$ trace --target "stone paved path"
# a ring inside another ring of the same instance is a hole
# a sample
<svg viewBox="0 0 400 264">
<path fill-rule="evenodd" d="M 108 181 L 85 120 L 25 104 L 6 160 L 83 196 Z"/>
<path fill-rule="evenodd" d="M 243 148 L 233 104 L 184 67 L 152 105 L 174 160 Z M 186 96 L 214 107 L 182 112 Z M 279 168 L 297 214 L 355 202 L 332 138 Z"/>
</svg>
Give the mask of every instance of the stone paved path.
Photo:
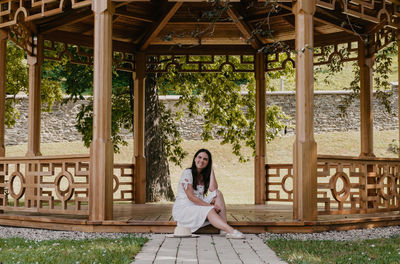
<svg viewBox="0 0 400 264">
<path fill-rule="evenodd" d="M 261 238 L 253 234 L 246 234 L 246 239 L 227 239 L 218 235 L 201 235 L 197 238 L 168 238 L 164 235 L 158 234 L 153 234 L 150 240 L 144 246 L 139 254 L 135 258 L 133 264 L 147 264 L 154 263 L 158 264 L 179 263 L 185 263 L 214 264 L 221 263 L 234 264 L 238 263 L 253 264 L 261 263 L 282 264 L 287 263 L 280 260 L 272 250 L 265 244 Z"/>
</svg>

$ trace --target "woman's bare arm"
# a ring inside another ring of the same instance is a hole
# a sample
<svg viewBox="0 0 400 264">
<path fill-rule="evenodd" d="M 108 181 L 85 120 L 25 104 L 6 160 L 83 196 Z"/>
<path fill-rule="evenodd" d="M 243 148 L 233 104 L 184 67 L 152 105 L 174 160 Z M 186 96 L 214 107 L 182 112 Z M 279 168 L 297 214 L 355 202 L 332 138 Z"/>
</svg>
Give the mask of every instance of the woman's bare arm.
<svg viewBox="0 0 400 264">
<path fill-rule="evenodd" d="M 206 202 L 194 195 L 194 190 L 192 184 L 187 184 L 187 188 L 185 189 L 184 187 L 184 190 L 189 200 L 196 204 L 196 205 L 205 206 L 214 206 Z"/>
<path fill-rule="evenodd" d="M 214 191 L 214 190 L 218 189 L 218 184 L 216 180 L 215 173 L 214 175 L 214 170 L 212 167 L 210 178 L 210 182 L 209 189 L 210 191 Z"/>
</svg>

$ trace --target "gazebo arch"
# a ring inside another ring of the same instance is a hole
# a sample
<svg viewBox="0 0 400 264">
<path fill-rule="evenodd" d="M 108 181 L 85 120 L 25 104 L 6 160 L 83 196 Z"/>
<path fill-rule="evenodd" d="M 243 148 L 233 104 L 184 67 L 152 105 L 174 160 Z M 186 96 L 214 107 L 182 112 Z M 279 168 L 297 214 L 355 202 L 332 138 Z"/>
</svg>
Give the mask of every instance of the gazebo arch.
<svg viewBox="0 0 400 264">
<path fill-rule="evenodd" d="M 135 219 L 127 221 L 132 214 L 151 215 L 156 211 L 168 215 L 171 207 L 159 205 L 145 205 L 146 161 L 144 149 L 144 86 L 146 75 L 147 56 L 161 56 L 220 55 L 253 56 L 252 64 L 256 82 L 256 149 L 254 178 L 255 182 L 255 203 L 252 207 L 232 208 L 240 215 L 247 215 L 231 223 L 246 232 L 273 231 L 315 231 L 331 229 L 330 224 L 346 228 L 399 223 L 400 206 L 398 190 L 400 159 L 375 158 L 373 152 L 372 77 L 373 55 L 398 37 L 399 22 L 397 1 L 277 0 L 267 4 L 262 1 L 251 1 L 251 5 L 246 6 L 246 1 L 232 1 L 223 7 L 227 10 L 214 22 L 193 15 L 210 9 L 210 4 L 202 1 L 151 1 L 71 0 L 70 5 L 61 0 L 48 1 L 0 0 L 0 137 L 0 211 L 0 224 L 95 231 L 171 231 L 175 224 L 170 218 L 158 217 L 150 221 Z M 75 45 L 86 60 L 74 62 L 88 64 L 93 60 L 94 72 L 94 128 L 90 155 L 42 156 L 40 152 L 40 89 L 41 67 L 44 59 L 57 59 L 68 50 L 68 45 Z M 328 45 L 333 47 L 332 55 L 338 55 L 338 45 L 348 44 L 347 50 L 358 55 L 351 57 L 338 56 L 343 61 L 357 60 L 360 67 L 361 150 L 360 157 L 318 156 L 313 127 L 313 66 L 329 63 L 331 57 L 324 58 L 324 50 Z M 292 53 L 296 55 L 296 139 L 294 145 L 293 164 L 266 164 L 265 117 L 266 97 L 266 72 L 281 69 L 288 62 L 293 62 Z M 5 157 L 4 137 L 5 63 L 6 45 L 8 38 L 27 51 L 29 70 L 29 102 L 28 149 L 25 157 Z M 111 77 L 113 60 L 118 68 L 134 73 L 134 151 L 133 164 L 114 164 L 111 138 Z M 273 201 L 286 202 L 290 208 L 279 221 L 276 216 L 280 212 L 267 205 Z M 184 33 L 206 28 L 211 22 L 213 34 L 196 36 Z M 272 66 L 280 61 L 270 59 L 272 54 L 287 53 L 289 57 L 278 66 Z M 13 187 L 15 174 L 20 178 L 22 191 L 16 196 Z M 68 181 L 68 189 L 60 192 L 59 183 L 63 177 Z M 291 191 L 284 186 L 289 177 L 293 179 L 294 187 Z M 113 206 L 114 200 L 131 201 L 135 203 Z M 24 21 L 17 21 L 18 10 L 24 10 Z M 336 188 L 336 181 L 343 181 L 344 185 L 342 191 Z M 93 50 L 93 54 L 82 52 L 84 46 Z M 274 30 L 274 36 L 258 32 Z M 200 62 L 196 71 L 205 71 Z M 117 172 L 126 182 L 114 176 Z M 126 191 L 119 188 L 123 185 L 129 186 Z M 169 36 L 173 31 L 179 38 Z M 331 215 L 344 216 L 335 218 Z"/>
</svg>

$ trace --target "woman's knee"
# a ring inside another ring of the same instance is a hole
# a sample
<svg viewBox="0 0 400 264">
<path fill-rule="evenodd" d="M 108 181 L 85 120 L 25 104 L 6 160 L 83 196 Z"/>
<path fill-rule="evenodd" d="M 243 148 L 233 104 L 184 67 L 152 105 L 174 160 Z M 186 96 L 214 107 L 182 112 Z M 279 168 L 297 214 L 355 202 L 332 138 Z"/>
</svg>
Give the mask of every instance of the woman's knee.
<svg viewBox="0 0 400 264">
<path fill-rule="evenodd" d="M 208 218 L 213 215 L 218 213 L 216 211 L 214 208 L 212 208 L 207 215 L 207 219 Z"/>
<path fill-rule="evenodd" d="M 216 192 L 217 199 L 218 198 L 223 198 L 223 195 L 221 191 L 217 189 Z"/>
</svg>

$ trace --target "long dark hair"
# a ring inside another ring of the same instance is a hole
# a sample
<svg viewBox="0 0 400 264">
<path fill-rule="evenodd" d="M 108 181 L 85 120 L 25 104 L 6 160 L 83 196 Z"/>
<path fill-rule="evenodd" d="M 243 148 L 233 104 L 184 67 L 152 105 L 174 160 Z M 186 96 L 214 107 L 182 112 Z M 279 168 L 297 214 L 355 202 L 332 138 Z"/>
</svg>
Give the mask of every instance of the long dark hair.
<svg viewBox="0 0 400 264">
<path fill-rule="evenodd" d="M 195 163 L 195 159 L 198 155 L 200 153 L 205 152 L 208 156 L 208 163 L 206 167 L 201 171 L 202 177 L 203 175 L 204 187 L 204 194 L 206 194 L 208 190 L 210 182 L 210 178 L 212 166 L 212 157 L 210 152 L 206 149 L 199 149 L 194 156 L 191 168 L 190 168 L 192 173 L 193 181 L 193 189 L 197 191 L 198 178 L 199 174 L 198 176 L 197 168 Z"/>
</svg>

